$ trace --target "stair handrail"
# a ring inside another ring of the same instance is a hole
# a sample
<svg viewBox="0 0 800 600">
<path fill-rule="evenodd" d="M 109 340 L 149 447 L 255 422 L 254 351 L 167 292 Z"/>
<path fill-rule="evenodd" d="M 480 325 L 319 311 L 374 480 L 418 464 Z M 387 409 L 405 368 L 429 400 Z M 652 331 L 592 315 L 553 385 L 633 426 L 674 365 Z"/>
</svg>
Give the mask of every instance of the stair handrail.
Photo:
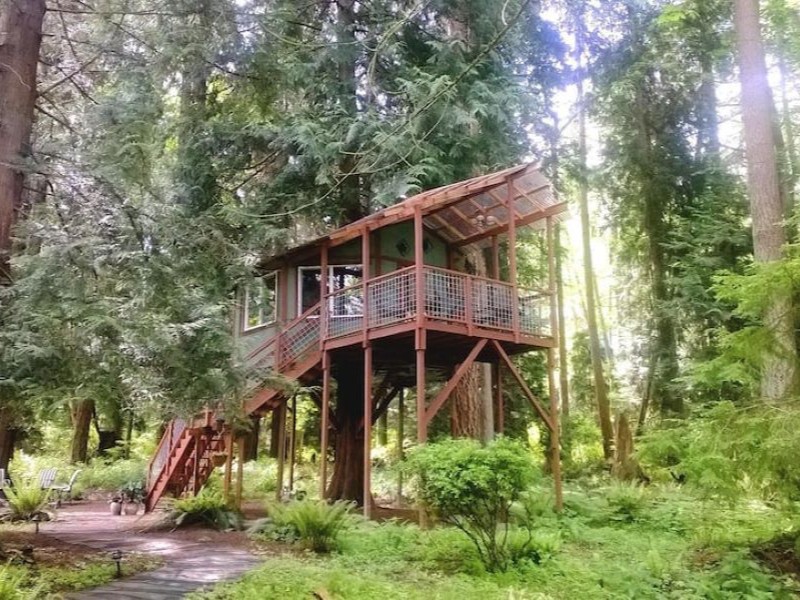
<svg viewBox="0 0 800 600">
<path fill-rule="evenodd" d="M 148 465 L 146 483 L 146 487 L 149 492 L 152 488 L 158 476 L 164 468 L 177 440 L 179 439 L 186 427 L 185 420 L 174 418 L 169 423 L 165 431 L 160 440 L 155 453 Z"/>
<path fill-rule="evenodd" d="M 284 336 L 286 331 L 290 329 L 302 321 L 310 317 L 313 312 L 321 309 L 322 302 L 320 301 L 308 309 L 299 316 L 286 323 L 280 325 L 278 329 L 278 333 L 251 351 L 246 357 L 248 361 L 260 354 L 272 345 L 274 345 Z M 276 357 L 276 367 L 279 362 L 277 355 Z M 280 351 L 280 345 L 276 348 Z"/>
</svg>

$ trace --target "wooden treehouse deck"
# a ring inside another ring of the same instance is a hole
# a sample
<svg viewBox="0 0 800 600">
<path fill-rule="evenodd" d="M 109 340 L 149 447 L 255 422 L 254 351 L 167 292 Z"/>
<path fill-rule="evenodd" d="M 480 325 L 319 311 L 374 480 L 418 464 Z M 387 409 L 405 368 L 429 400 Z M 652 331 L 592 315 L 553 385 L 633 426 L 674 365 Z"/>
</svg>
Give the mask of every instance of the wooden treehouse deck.
<svg viewBox="0 0 800 600">
<path fill-rule="evenodd" d="M 553 380 L 554 350 L 557 346 L 554 225 L 567 208 L 556 200 L 550 186 L 534 164 L 526 164 L 419 194 L 265 262 L 264 268 L 279 274 L 273 293 L 276 299 L 278 327 L 247 356 L 249 366 L 309 385 L 320 385 L 321 437 L 320 456 L 327 456 L 330 428 L 331 371 L 335 369 L 363 373 L 364 419 L 364 499 L 370 496 L 371 433 L 376 373 L 395 386 L 416 388 L 417 441 L 426 442 L 428 425 L 475 361 L 493 364 L 493 402 L 502 420 L 501 366 L 509 372 L 550 432 L 554 476 L 559 469 L 557 400 Z M 230 489 L 234 439 L 233 428 L 210 411 L 188 422 L 172 421 L 148 470 L 147 510 L 152 510 L 163 495 L 197 493 L 220 460 L 226 463 L 226 490 Z M 546 233 L 547 289 L 523 289 L 517 282 L 517 227 L 535 227 Z M 548 351 L 549 411 L 533 395 L 509 356 L 538 349 Z M 262 380 L 254 383 L 243 408 L 247 416 L 259 416 L 278 407 L 284 415 L 287 392 Z M 490 252 L 487 267 L 493 278 L 469 274 L 466 247 L 473 253 Z M 298 271 L 298 305 L 315 305 L 291 320 L 288 290 L 293 268 Z M 450 379 L 430 398 L 425 379 L 428 369 L 440 369 Z M 506 236 L 507 281 L 501 280 L 499 236 Z M 351 280 L 334 285 L 333 272 L 349 264 Z M 309 294 L 301 294 L 300 268 L 312 275 Z M 321 495 L 327 480 L 327 460 L 320 460 Z M 461 260 L 462 271 L 431 264 L 454 266 Z M 434 260 L 436 244 L 444 250 Z M 369 515 L 371 502 L 364 502 L 365 514 Z M 560 502 L 560 486 L 556 485 L 556 500 Z M 412 261 L 394 254 L 405 256 L 413 250 Z M 348 246 L 348 253 L 335 252 Z"/>
</svg>

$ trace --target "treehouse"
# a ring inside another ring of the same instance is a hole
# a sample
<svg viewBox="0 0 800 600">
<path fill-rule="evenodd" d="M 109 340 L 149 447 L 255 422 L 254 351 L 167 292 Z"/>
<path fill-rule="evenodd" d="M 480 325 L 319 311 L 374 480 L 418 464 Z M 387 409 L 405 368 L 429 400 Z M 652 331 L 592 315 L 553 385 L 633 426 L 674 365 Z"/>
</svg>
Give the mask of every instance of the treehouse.
<svg viewBox="0 0 800 600">
<path fill-rule="evenodd" d="M 415 389 L 417 441 L 425 443 L 430 422 L 475 362 L 491 364 L 495 431 L 503 431 L 503 374 L 507 372 L 552 434 L 553 449 L 558 447 L 557 400 L 553 385 L 553 351 L 557 343 L 553 226 L 567 208 L 555 198 L 548 181 L 533 164 L 526 164 L 421 193 L 264 262 L 258 279 L 244 291 L 235 320 L 236 337 L 249 365 L 319 388 L 317 401 L 321 411 L 320 495 L 360 500 L 368 517 L 371 511 L 372 426 L 380 413 L 407 388 Z M 229 491 L 236 433 L 210 410 L 189 422 L 176 420 L 169 425 L 149 469 L 147 508 L 152 509 L 163 493 L 197 493 L 215 466 L 226 461 L 225 484 Z M 539 290 L 518 286 L 517 236 L 522 227 L 542 231 L 546 276 Z M 533 351 L 547 351 L 550 383 L 549 409 L 532 393 L 510 357 Z M 256 417 L 275 410 L 284 420 L 289 394 L 281 387 L 254 386 L 244 405 L 245 414 Z M 329 486 L 329 446 L 335 438 L 334 473 Z M 550 462 L 557 477 L 559 469 L 558 452 L 554 451 Z M 334 386 L 336 412 L 332 412 Z"/>
</svg>

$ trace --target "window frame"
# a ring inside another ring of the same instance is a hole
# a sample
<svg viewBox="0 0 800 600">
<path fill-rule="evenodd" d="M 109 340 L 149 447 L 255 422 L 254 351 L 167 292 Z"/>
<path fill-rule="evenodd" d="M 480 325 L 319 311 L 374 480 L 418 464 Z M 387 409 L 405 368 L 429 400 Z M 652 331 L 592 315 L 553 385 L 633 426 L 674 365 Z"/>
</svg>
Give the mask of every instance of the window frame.
<svg viewBox="0 0 800 600">
<path fill-rule="evenodd" d="M 275 324 L 278 320 L 279 298 L 279 291 L 280 281 L 279 272 L 276 270 L 254 278 L 252 282 L 244 286 L 244 296 L 242 310 L 242 332 L 246 333 Z M 258 281 L 260 286 L 266 286 L 268 279 L 274 279 L 274 299 L 272 313 L 269 317 L 263 313 L 264 307 L 259 307 L 259 322 L 255 325 L 250 325 L 250 296 L 252 287 L 254 282 Z"/>
<path fill-rule="evenodd" d="M 301 316 L 304 312 L 302 304 L 303 300 L 302 291 L 303 280 L 302 273 L 303 270 L 321 270 L 321 265 L 304 265 L 297 267 L 297 300 L 296 304 L 297 312 L 297 317 Z M 362 263 L 348 263 L 346 264 L 334 264 L 328 265 L 328 289 L 330 290 L 334 275 L 334 269 L 341 268 L 350 268 L 359 267 L 361 270 L 361 284 L 364 280 L 364 269 Z M 329 304 L 329 318 L 355 318 L 355 315 L 333 315 Z M 361 314 L 356 317 L 361 317 Z"/>
</svg>

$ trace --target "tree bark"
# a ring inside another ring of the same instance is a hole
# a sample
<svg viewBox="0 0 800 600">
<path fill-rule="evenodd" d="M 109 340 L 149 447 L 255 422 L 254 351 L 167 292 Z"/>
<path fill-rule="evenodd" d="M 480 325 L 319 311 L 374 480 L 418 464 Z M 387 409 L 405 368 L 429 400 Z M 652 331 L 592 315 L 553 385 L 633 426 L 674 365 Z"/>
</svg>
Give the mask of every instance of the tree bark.
<svg viewBox="0 0 800 600">
<path fill-rule="evenodd" d="M 18 0 L 4 3 L 0 20 L 0 285 L 11 283 L 10 263 L 12 227 L 22 203 L 25 162 L 31 153 L 30 144 L 37 85 L 37 67 L 42 35 L 42 25 L 46 8 L 44 0 Z"/>
<path fill-rule="evenodd" d="M 270 424 L 270 438 L 268 454 L 271 458 L 278 458 L 279 452 L 280 424 L 280 417 L 277 410 L 273 410 L 271 413 Z"/>
<path fill-rule="evenodd" d="M 603 370 L 602 355 L 597 320 L 596 297 L 594 291 L 594 275 L 591 245 L 591 234 L 588 199 L 587 154 L 585 93 L 583 85 L 584 71 L 582 67 L 578 80 L 579 161 L 579 201 L 582 232 L 583 265 L 586 300 L 587 325 L 590 339 L 590 351 L 596 401 L 601 432 L 604 456 L 608 461 L 612 456 L 612 429 L 607 384 Z M 583 23 L 578 23 L 577 59 L 582 66 L 583 44 Z"/>
<path fill-rule="evenodd" d="M 258 449 L 260 433 L 261 416 L 251 416 L 251 428 L 244 436 L 244 460 L 247 462 L 257 460 L 258 456 Z"/>
<path fill-rule="evenodd" d="M 474 364 L 465 374 L 462 379 L 452 392 L 450 401 L 451 405 L 451 436 L 456 437 L 467 437 L 479 440 L 483 438 L 482 398 L 480 393 L 481 387 L 481 374 L 479 365 Z"/>
<path fill-rule="evenodd" d="M 363 425 L 364 411 L 364 364 L 351 364 L 335 371 L 333 375 L 337 383 L 334 418 L 335 425 L 334 440 L 334 467 L 326 497 L 331 500 L 344 500 L 353 501 L 363 506 L 364 448 L 364 429 Z"/>
<path fill-rule="evenodd" d="M 9 464 L 12 459 L 18 434 L 18 430 L 13 426 L 13 418 L 11 410 L 6 407 L 0 410 L 0 469 L 4 469 L 8 473 Z"/>
<path fill-rule="evenodd" d="M 781 195 L 775 135 L 772 118 L 774 107 L 769 85 L 759 19 L 759 0 L 734 0 L 734 21 L 741 88 L 742 115 L 747 168 L 747 187 L 753 225 L 754 256 L 757 263 L 769 263 L 782 259 L 786 237 L 782 223 L 784 211 Z M 783 398 L 791 392 L 794 383 L 796 355 L 791 297 L 775 297 L 765 311 L 764 323 L 774 334 L 776 351 L 765 358 L 762 370 L 761 394 L 764 399 L 773 400 Z"/>
<path fill-rule="evenodd" d="M 91 424 L 94 412 L 94 401 L 87 399 L 82 400 L 78 400 L 72 408 L 72 415 L 73 433 L 71 449 L 71 462 L 74 464 L 87 462 L 88 456 L 88 443 Z"/>
</svg>

